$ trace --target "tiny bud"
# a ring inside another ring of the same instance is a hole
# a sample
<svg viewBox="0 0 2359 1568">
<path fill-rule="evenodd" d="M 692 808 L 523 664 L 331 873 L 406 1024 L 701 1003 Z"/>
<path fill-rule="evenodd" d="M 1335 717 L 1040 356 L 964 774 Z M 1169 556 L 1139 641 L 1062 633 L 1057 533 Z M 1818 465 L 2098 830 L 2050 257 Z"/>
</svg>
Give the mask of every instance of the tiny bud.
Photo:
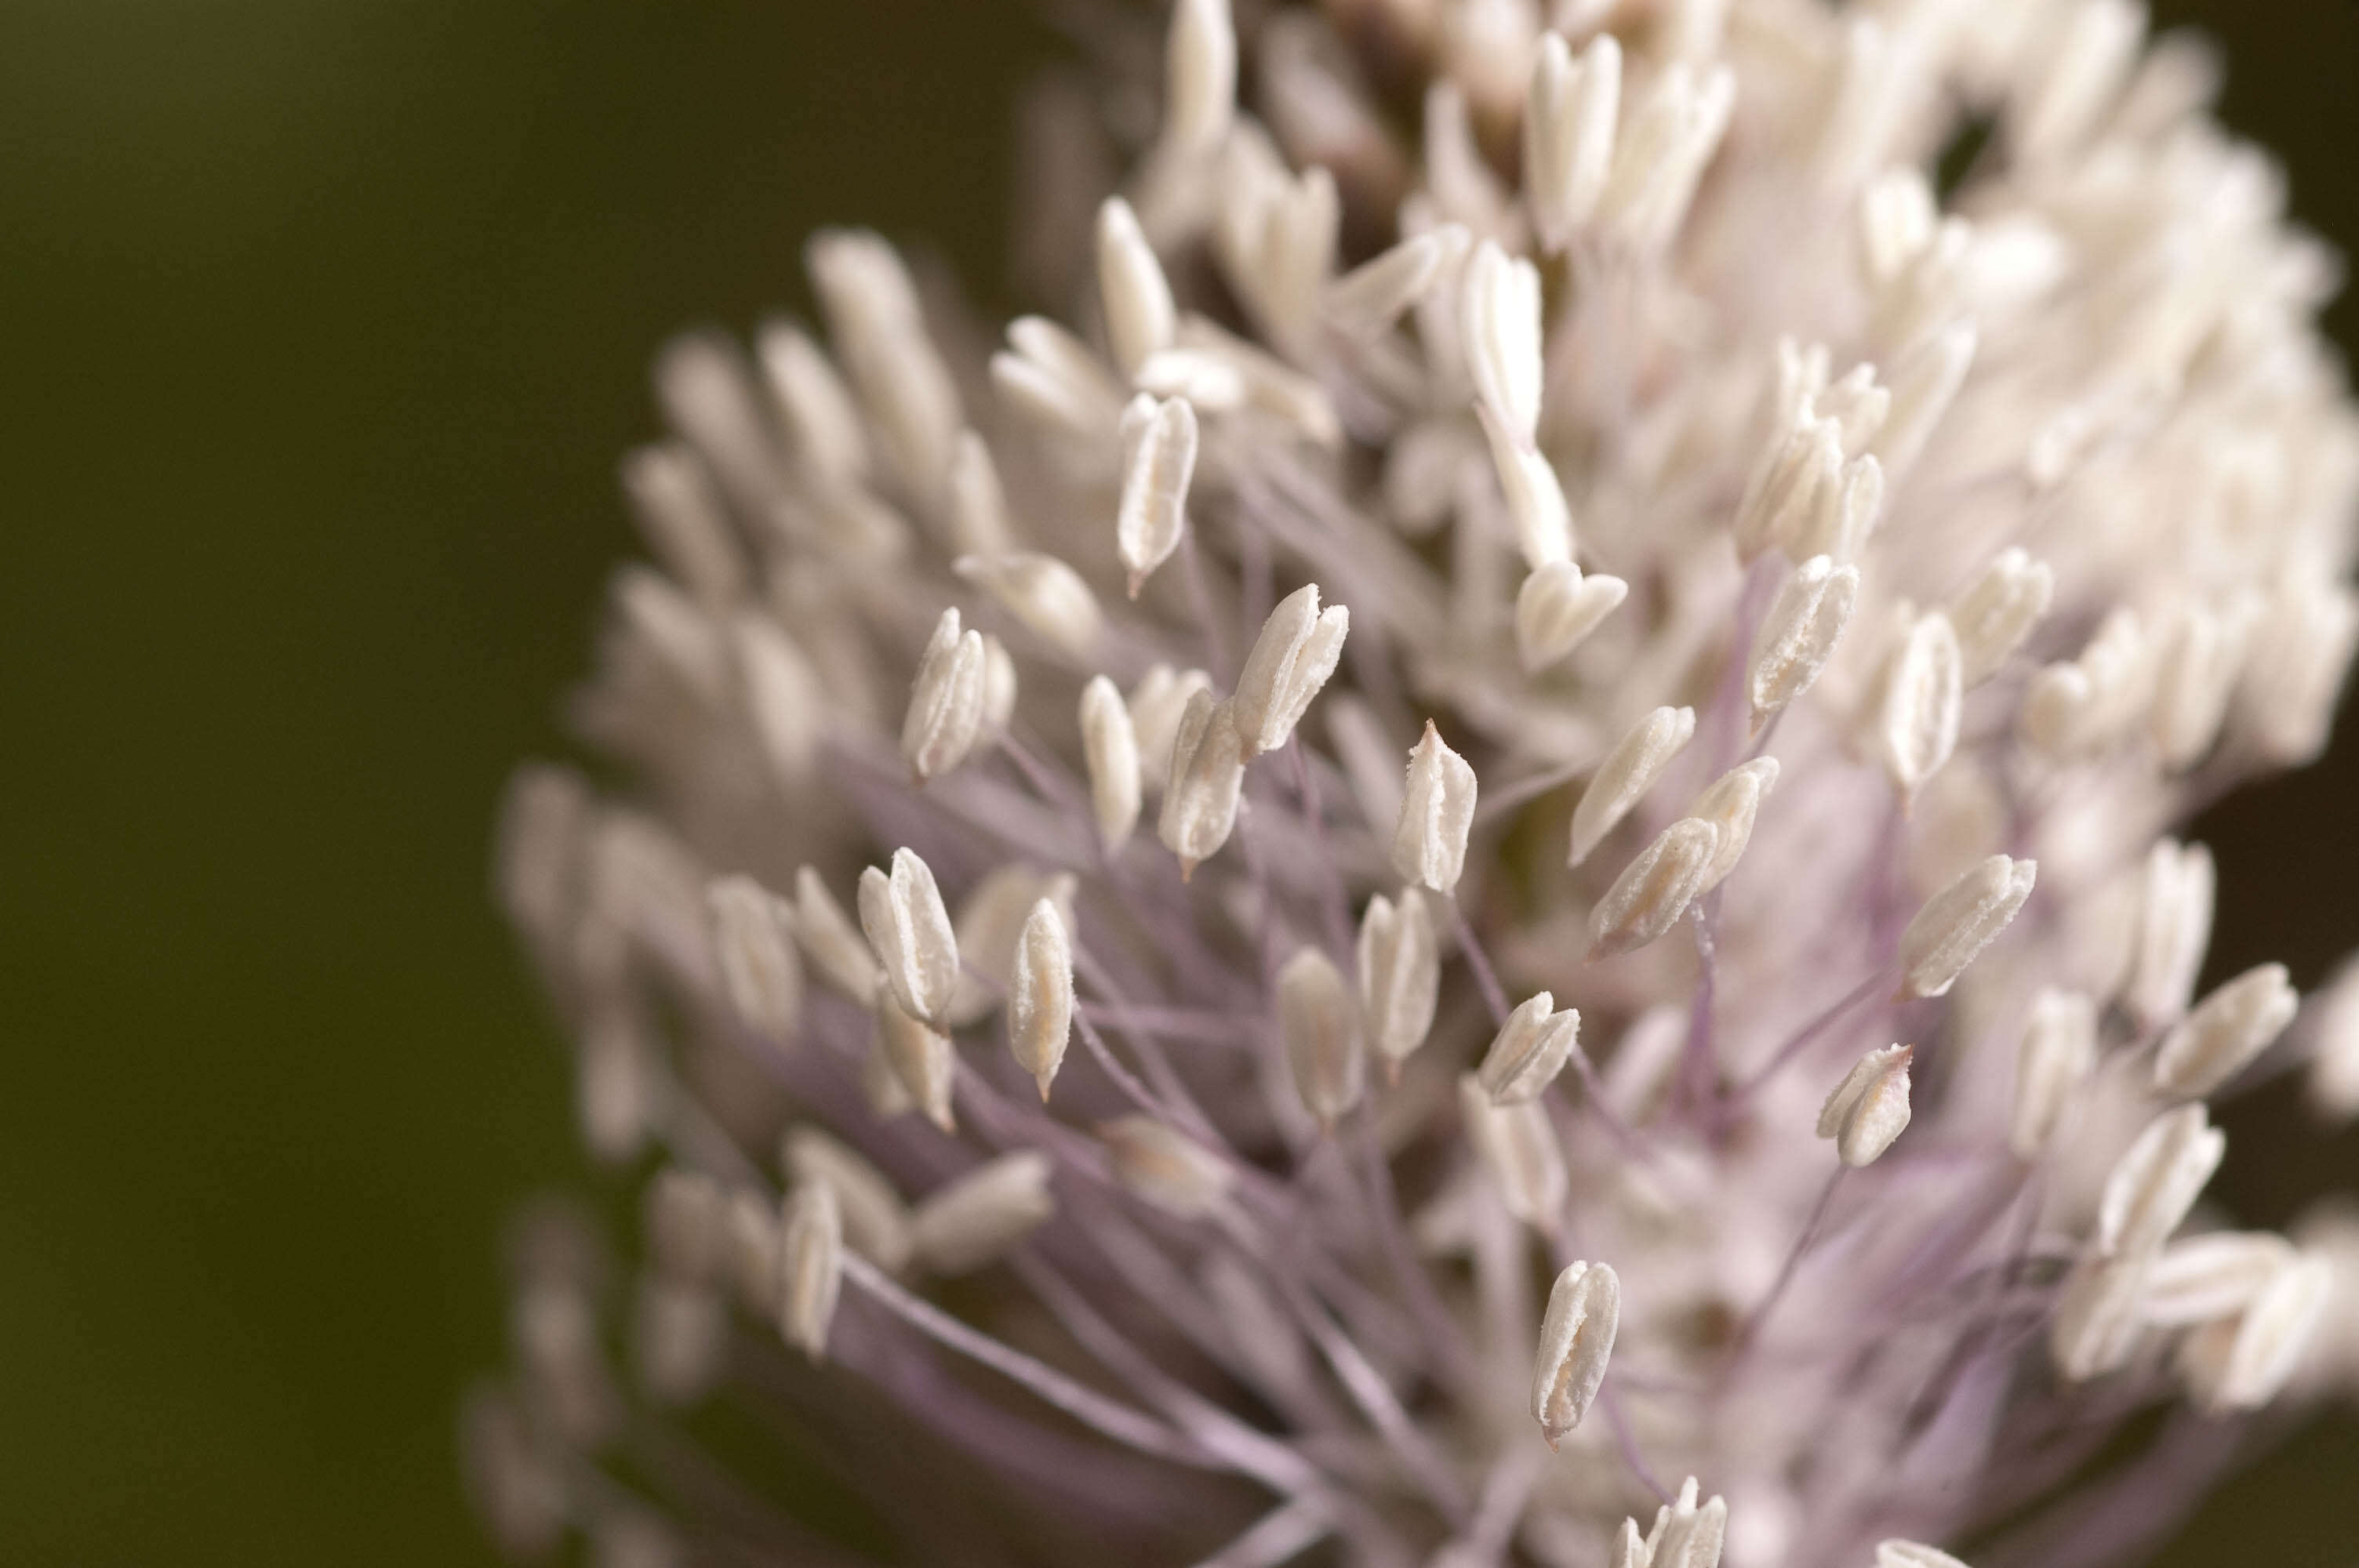
<svg viewBox="0 0 2359 1568">
<path fill-rule="evenodd" d="M 1898 1044 L 1870 1052 L 1861 1058 L 1824 1102 L 1816 1126 L 1817 1137 L 1834 1140 L 1842 1163 L 1857 1169 L 1872 1163 L 1886 1151 L 1907 1127 L 1911 1116 L 1909 1071 L 1914 1046 Z"/>
<path fill-rule="evenodd" d="M 1161 266 L 1128 203 L 1119 197 L 1109 197 L 1099 210 L 1096 230 L 1097 281 L 1113 361 L 1125 377 L 1134 375 L 1148 355 L 1170 345 L 1176 326 L 1176 307 Z"/>
<path fill-rule="evenodd" d="M 2142 1326 L 2138 1312 L 2153 1256 L 2147 1250 L 2119 1257 L 2084 1256 L 2073 1268 L 2057 1299 L 2049 1332 L 2049 1353 L 2060 1374 L 2069 1382 L 2083 1381 L 2116 1370 L 2130 1358 Z"/>
<path fill-rule="evenodd" d="M 1371 899 L 1361 925 L 1356 953 L 1363 1020 L 1372 1046 L 1384 1058 L 1391 1073 L 1425 1041 L 1432 1026 L 1438 1000 L 1440 957 L 1429 907 L 1420 896 L 1409 890 L 1397 906 L 1381 893 Z"/>
<path fill-rule="evenodd" d="M 1719 828 L 1711 822 L 1690 817 L 1674 823 L 1626 867 L 1591 914 L 1592 959 L 1608 957 L 1650 944 L 1669 929 L 1697 895 L 1718 856 Z"/>
<path fill-rule="evenodd" d="M 1306 947 L 1294 955 L 1281 969 L 1277 979 L 1277 1008 L 1286 1053 L 1299 1094 L 1313 1117 L 1328 1129 L 1359 1100 L 1364 1087 L 1364 1054 L 1354 1010 L 1346 984 L 1333 964 L 1318 949 Z"/>
<path fill-rule="evenodd" d="M 1071 566 L 1049 553 L 1017 550 L 989 557 L 962 556 L 952 564 L 958 576 L 987 590 L 1000 606 L 1038 637 L 1075 658 L 1085 657 L 1095 644 L 1103 624 L 1103 614 L 1093 590 Z"/>
<path fill-rule="evenodd" d="M 2290 1241 L 2270 1232 L 2216 1232 L 2173 1242 L 2161 1250 L 2150 1269 L 2140 1310 L 2144 1322 L 2160 1327 L 2185 1327 L 2235 1316 L 2255 1302 L 2298 1256 Z"/>
<path fill-rule="evenodd" d="M 1052 899 L 1043 898 L 1035 903 L 1021 930 L 1009 987 L 1009 1029 L 1012 1052 L 1020 1065 L 1036 1078 L 1044 1103 L 1068 1045 L 1074 1002 L 1071 949 L 1064 921 Z"/>
<path fill-rule="evenodd" d="M 1614 1270 L 1603 1263 L 1570 1263 L 1553 1281 L 1540 1330 L 1531 1410 L 1552 1450 L 1581 1422 L 1602 1384 L 1618 1327 L 1620 1284 Z"/>
<path fill-rule="evenodd" d="M 904 847 L 894 851 L 889 873 L 874 866 L 864 869 L 858 888 L 859 920 L 886 980 L 903 1011 L 916 1018 L 939 1024 L 946 1020 L 957 991 L 961 957 L 955 933 L 929 868 L 915 852 Z"/>
<path fill-rule="evenodd" d="M 2047 1148 L 2070 1107 L 2096 1066 L 2097 1011 L 2094 1000 L 2082 993 L 2049 989 L 2041 990 L 2032 1000 L 2030 1017 L 2018 1053 L 2017 1073 L 2009 1132 L 2010 1146 L 2020 1160 L 2034 1161 Z"/>
<path fill-rule="evenodd" d="M 2197 1329 L 2181 1344 L 2177 1366 L 2201 1405 L 2212 1414 L 2256 1409 L 2273 1400 L 2292 1378 L 2326 1314 L 2332 1294 L 2333 1269 L 2328 1257 L 2305 1254 L 2285 1266 L 2238 1318 L 2212 1323 Z"/>
<path fill-rule="evenodd" d="M 1543 989 L 1514 1009 L 1497 1032 L 1478 1070 L 1477 1078 L 1495 1104 L 1503 1106 L 1534 1101 L 1552 1083 L 1577 1049 L 1580 1014 L 1575 1009 L 1554 1010 L 1552 994 Z"/>
<path fill-rule="evenodd" d="M 891 1182 L 868 1161 L 814 1125 L 805 1124 L 791 1128 L 782 1139 L 781 1162 L 791 1185 L 824 1184 L 834 1192 L 846 1245 L 886 1272 L 897 1274 L 907 1267 L 912 1249 L 908 1211 Z"/>
<path fill-rule="evenodd" d="M 1234 729 L 1250 754 L 1259 754 L 1283 745 L 1315 696 L 1335 669 L 1348 626 L 1348 611 L 1339 604 L 1321 611 L 1318 585 L 1308 584 L 1281 600 L 1267 619 L 1245 661 L 1232 700 Z"/>
<path fill-rule="evenodd" d="M 1224 844 L 1233 828 L 1244 775 L 1244 743 L 1233 720 L 1230 703 L 1215 703 L 1208 689 L 1199 688 L 1192 692 L 1173 739 L 1169 775 L 1158 824 L 1162 842 L 1180 860 L 1183 879 Z"/>
<path fill-rule="evenodd" d="M 1747 680 L 1747 696 L 1757 719 L 1778 712 L 1814 683 L 1837 646 L 1853 613 L 1861 579 L 1856 566 L 1836 567 L 1829 557 L 1818 556 L 1806 560 L 1784 584 L 1765 618 L 1755 641 Z"/>
<path fill-rule="evenodd" d="M 1763 756 L 1741 764 L 1721 777 L 1697 798 L 1688 816 L 1713 824 L 1720 835 L 1714 857 L 1705 871 L 1699 895 L 1714 888 L 1732 872 L 1749 842 L 1761 800 L 1775 787 L 1780 766 L 1774 757 Z"/>
<path fill-rule="evenodd" d="M 1524 181 L 1534 226 L 1545 249 L 1561 251 L 1593 214 L 1611 171 L 1623 77 L 1621 46 L 1609 31 L 1594 36 L 1576 63 L 1561 36 L 1551 31 L 1542 37 L 1531 80 L 1524 125 Z"/>
<path fill-rule="evenodd" d="M 1094 819 L 1103 846 L 1110 853 L 1121 848 L 1134 830 L 1141 810 L 1141 759 L 1132 719 L 1116 686 L 1103 674 L 1093 677 L 1082 691 L 1078 720 Z"/>
<path fill-rule="evenodd" d="M 889 985 L 880 987 L 875 1003 L 875 1040 L 876 1052 L 908 1097 L 912 1105 L 946 1133 L 954 1128 L 951 1101 L 956 1059 L 951 1036 L 904 1010 Z"/>
<path fill-rule="evenodd" d="M 1970 689 L 1995 675 L 2028 635 L 2051 603 L 2054 587 L 2053 572 L 2044 563 L 2034 561 L 2019 546 L 2003 549 L 1980 579 L 1954 601 L 1949 612 L 1960 647 L 1962 684 Z"/>
<path fill-rule="evenodd" d="M 841 1289 L 842 1235 L 838 1200 L 832 1187 L 822 1181 L 802 1184 L 786 1200 L 780 1246 L 781 1272 L 780 1319 L 784 1337 L 815 1361 L 824 1357 L 828 1334 Z"/>
<path fill-rule="evenodd" d="M 793 943 L 794 917 L 791 906 L 745 875 L 717 879 L 708 886 L 708 905 L 712 917 L 713 947 L 728 997 L 741 1022 L 752 1033 L 777 1043 L 791 1040 L 799 1031 L 801 1002 L 801 971 Z"/>
<path fill-rule="evenodd" d="M 1897 955 L 1903 974 L 1900 994 L 1906 999 L 1945 995 L 1961 973 L 2011 922 L 2032 892 L 2037 874 L 2037 862 L 1995 854 L 1966 871 L 1928 900 L 1902 934 Z"/>
<path fill-rule="evenodd" d="M 1568 1190 L 1568 1179 L 1561 1151 L 1545 1108 L 1535 1103 L 1496 1106 L 1475 1075 L 1468 1074 L 1459 1079 L 1460 1115 L 1469 1141 L 1492 1178 L 1510 1216 L 1539 1231 L 1552 1232 L 1559 1223 Z"/>
<path fill-rule="evenodd" d="M 1962 696 L 1961 654 L 1951 622 L 1937 610 L 1915 618 L 1889 654 L 1878 678 L 1872 730 L 1876 750 L 1894 784 L 1907 800 L 1948 761 L 1957 742 Z"/>
<path fill-rule="evenodd" d="M 1516 607 L 1516 631 L 1518 653 L 1524 670 L 1535 674 L 1559 662 L 1587 638 L 1627 596 L 1627 583 L 1619 578 L 1600 574 L 1584 575 L 1570 559 L 1550 562 L 1529 573 L 1518 593 Z"/>
<path fill-rule="evenodd" d="M 1877 1543 L 1875 1568 L 1969 1568 L 1962 1561 L 1933 1547 L 1901 1539 L 1888 1539 Z"/>
<path fill-rule="evenodd" d="M 1148 577 L 1179 548 L 1186 524 L 1186 504 L 1199 449 L 1199 426 L 1194 408 L 1182 397 L 1158 401 L 1143 393 L 1132 405 L 1125 422 L 1136 416 L 1136 437 L 1126 442 L 1122 490 L 1116 517 L 1117 552 L 1127 572 L 1127 594 L 1135 600 Z"/>
<path fill-rule="evenodd" d="M 1461 316 L 1463 349 L 1481 405 L 1515 447 L 1529 447 L 1535 439 L 1542 390 L 1541 298 L 1538 274 L 1529 261 L 1510 258 L 1497 244 L 1487 240 L 1479 244 L 1464 267 Z"/>
<path fill-rule="evenodd" d="M 1447 225 L 1404 240 L 1337 280 L 1326 291 L 1324 308 L 1328 322 L 1345 337 L 1364 341 L 1376 338 L 1433 289 L 1471 241 L 1462 226 Z"/>
<path fill-rule="evenodd" d="M 2106 1179 L 2100 1204 L 2095 1251 L 2104 1258 L 2144 1256 L 2157 1250 L 2183 1220 L 2224 1155 L 2224 1134 L 2209 1126 L 2204 1106 L 2196 1102 L 2159 1115 L 2144 1130 L 2116 1162 Z"/>
<path fill-rule="evenodd" d="M 2167 838 L 2157 841 L 2145 861 L 2135 943 L 2122 1002 L 2143 1027 L 2153 1028 L 2184 1012 L 2207 949 L 2213 914 L 2215 874 L 2212 855 L 2204 845 L 2183 845 Z"/>
<path fill-rule="evenodd" d="M 944 611 L 919 663 L 900 740 L 902 755 L 920 783 L 955 767 L 970 752 L 981 730 L 984 706 L 984 648 L 979 633 L 962 631 L 959 612 L 954 606 Z"/>
<path fill-rule="evenodd" d="M 2226 1082 L 2274 1042 L 2292 1020 L 2300 1003 L 2283 964 L 2263 963 L 2213 989 L 2165 1038 L 2153 1066 L 2153 1084 L 2158 1094 L 2185 1097 L 2207 1096 Z"/>
<path fill-rule="evenodd" d="M 1056 1212 L 1049 1188 L 1050 1161 L 1045 1153 L 1027 1149 L 997 1157 L 926 1198 L 914 1212 L 911 1232 L 917 1256 L 931 1272 L 950 1276 L 971 1272 L 1002 1258 Z"/>
<path fill-rule="evenodd" d="M 1694 734 L 1695 716 L 1692 708 L 1657 708 L 1625 733 L 1597 767 L 1572 816 L 1568 865 L 1578 866 L 1645 795 Z"/>
<path fill-rule="evenodd" d="M 1461 877 L 1478 789 L 1473 769 L 1440 740 L 1435 725 L 1429 719 L 1419 745 L 1410 753 L 1401 810 L 1392 845 L 1392 864 L 1407 883 L 1451 893 Z"/>
<path fill-rule="evenodd" d="M 1116 1180 L 1134 1195 L 1180 1218 L 1199 1218 L 1223 1204 L 1234 1176 L 1227 1164 L 1210 1151 L 1150 1117 L 1134 1114 L 1098 1125 L 1097 1135 L 1108 1149 Z"/>
</svg>

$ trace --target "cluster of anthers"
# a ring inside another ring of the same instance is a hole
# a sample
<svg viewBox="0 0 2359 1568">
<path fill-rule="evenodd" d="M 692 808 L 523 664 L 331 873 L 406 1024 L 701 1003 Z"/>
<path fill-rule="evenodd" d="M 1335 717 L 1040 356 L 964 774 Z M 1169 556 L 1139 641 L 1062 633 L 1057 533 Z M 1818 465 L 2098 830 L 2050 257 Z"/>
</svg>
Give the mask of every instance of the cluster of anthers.
<svg viewBox="0 0 2359 1568">
<path fill-rule="evenodd" d="M 471 1474 L 498 1537 L 526 1553 L 582 1530 L 607 1561 L 1101 1561 L 1706 1568 L 1954 1568 L 1956 1558 L 2062 1568 L 2135 1557 L 2279 1411 L 2359 1383 L 2354 1225 L 2328 1215 L 2294 1240 L 2230 1228 L 2201 1198 L 2224 1148 L 2205 1099 L 2299 1065 L 2333 1114 L 2359 1111 L 2359 985 L 2304 1003 L 2274 964 L 2194 996 L 2212 915 L 2209 854 L 2165 836 L 2225 787 L 2320 749 L 2359 623 L 2350 587 L 2359 424 L 2311 322 L 2335 268 L 2282 220 L 2278 175 L 2208 119 L 2212 57 L 2112 0 L 1332 0 L 1322 9 L 1179 0 L 1155 86 L 1147 17 L 1102 16 L 1096 87 L 1053 100 L 1038 239 L 1072 236 L 1072 324 L 1026 316 L 995 353 L 874 234 L 827 232 L 808 253 L 827 343 L 791 323 L 669 349 L 657 384 L 675 435 L 629 459 L 624 481 L 658 564 L 625 566 L 577 724 L 618 784 L 535 766 L 514 785 L 502 892 L 572 1033 L 587 1143 L 618 1167 L 652 1159 L 625 1380 L 609 1366 L 607 1264 L 577 1224 L 540 1216 L 516 1248 L 515 1371 L 470 1403 Z M 833 1544 L 791 1518 L 809 1481 L 756 1484 L 779 1445 L 852 1499 Z M 1119 188 L 1089 185 L 1093 146 L 1134 155 Z"/>
</svg>

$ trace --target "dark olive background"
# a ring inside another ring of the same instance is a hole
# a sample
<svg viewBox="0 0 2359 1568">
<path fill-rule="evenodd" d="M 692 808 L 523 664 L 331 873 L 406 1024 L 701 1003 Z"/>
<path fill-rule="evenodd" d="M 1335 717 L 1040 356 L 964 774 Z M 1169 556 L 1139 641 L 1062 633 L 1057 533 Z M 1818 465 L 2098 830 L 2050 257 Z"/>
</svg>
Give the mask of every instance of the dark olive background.
<svg viewBox="0 0 2359 1568">
<path fill-rule="evenodd" d="M 0 1561 L 34 1563 L 408 1563 L 487 1561 L 459 1501 L 451 1439 L 454 1390 L 500 1355 L 496 1227 L 519 1194 L 580 1175 L 555 1044 L 482 891 L 493 800 L 514 757 L 557 744 L 556 695 L 581 665 L 599 580 L 629 540 L 611 481 L 615 454 L 651 428 L 642 366 L 666 333 L 803 302 L 797 252 L 813 225 L 849 219 L 939 245 L 997 304 L 1013 95 L 1052 40 L 1006 1 L 10 0 L 0 10 Z M 2307 983 L 2359 937 L 2350 811 L 2359 746 L 2351 726 L 2327 764 L 2238 801 L 2207 826 L 2223 861 L 2220 971 L 2284 956 Z M 2290 162 L 2299 211 L 2347 248 L 2357 239 L 2359 12 L 2342 0 L 2167 5 L 2230 40 L 2229 118 Z M 2267 1541 L 2299 1564 L 2345 1562 L 2359 1424 L 2338 1419 L 2220 1497 L 2170 1563 L 2211 1564 Z M 2332 1175 L 2359 1182 L 2359 1141 L 2273 1138 L 2282 1102 L 2240 1113 L 2230 1194 L 2265 1220 Z"/>
</svg>

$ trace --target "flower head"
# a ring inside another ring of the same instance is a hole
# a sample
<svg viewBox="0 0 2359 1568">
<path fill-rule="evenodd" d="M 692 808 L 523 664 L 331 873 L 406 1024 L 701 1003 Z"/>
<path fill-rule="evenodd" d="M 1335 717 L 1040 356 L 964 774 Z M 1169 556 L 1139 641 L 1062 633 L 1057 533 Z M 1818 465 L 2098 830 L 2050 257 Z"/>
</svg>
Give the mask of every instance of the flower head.
<svg viewBox="0 0 2359 1568">
<path fill-rule="evenodd" d="M 822 234 L 808 256 L 825 329 L 765 328 L 751 358 L 705 337 L 666 351 L 658 387 L 674 433 L 625 470 L 659 567 L 626 567 L 576 719 L 613 791 L 552 767 L 519 776 L 501 849 L 505 902 L 576 1037 L 584 1134 L 618 1168 L 658 1150 L 633 1343 L 646 1398 L 688 1403 L 726 1380 L 794 1412 L 897 1409 L 1027 1521 L 1023 1559 L 1275 1562 L 1329 1536 L 1366 1563 L 1939 1567 L 1977 1529 L 2072 1530 L 2103 1503 L 2072 1489 L 2081 1434 L 2157 1405 L 2234 1411 L 2359 1380 L 2311 1336 L 2349 1315 L 2347 1247 L 2203 1229 L 2197 1204 L 2225 1148 L 2204 1107 L 2286 1038 L 2316 1055 L 2321 1104 L 2353 1105 L 2348 985 L 2309 1014 L 2275 965 L 2191 1002 L 2213 914 L 2210 854 L 2166 837 L 2219 787 L 2315 753 L 2359 629 L 2351 586 L 2359 421 L 2311 325 L 2330 269 L 2283 221 L 2269 166 L 2211 123 L 2201 78 L 2126 0 L 1893 4 L 1332 0 L 1323 7 L 1178 0 L 1153 74 L 1124 13 L 1103 29 L 1120 187 L 1071 191 L 1065 320 L 1025 317 L 984 359 L 876 235 Z M 470 1406 L 470 1463 L 501 1535 L 794 1552 L 736 1482 L 634 1459 L 578 1237 L 558 1227 L 518 1269 L 515 1378 Z M 898 1454 L 877 1475 L 916 1557 L 939 1489 Z M 2125 1456 L 2112 1496 L 2189 1486 L 2188 1456 Z M 1935 172 L 1973 120 L 1992 134 L 1954 188 Z"/>
</svg>

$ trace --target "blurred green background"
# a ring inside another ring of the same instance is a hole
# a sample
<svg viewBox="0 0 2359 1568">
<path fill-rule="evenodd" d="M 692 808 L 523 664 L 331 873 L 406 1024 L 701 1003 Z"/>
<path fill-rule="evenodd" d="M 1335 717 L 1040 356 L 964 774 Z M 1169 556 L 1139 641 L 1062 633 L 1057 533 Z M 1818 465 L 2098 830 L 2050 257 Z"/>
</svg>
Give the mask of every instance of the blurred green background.
<svg viewBox="0 0 2359 1568">
<path fill-rule="evenodd" d="M 6 565 L 0 572 L 0 1562 L 37 1563 L 415 1563 L 488 1561 L 459 1501 L 451 1442 L 455 1390 L 499 1357 L 498 1222 L 520 1194 L 579 1173 L 554 1041 L 483 892 L 494 797 L 514 758 L 557 745 L 556 697 L 582 665 L 598 583 L 629 539 L 611 479 L 616 454 L 651 429 L 642 367 L 671 330 L 803 303 L 797 252 L 812 226 L 849 219 L 935 244 L 999 305 L 1013 95 L 1051 40 L 1013 0 L 8 0 L 0 8 L 0 445 Z M 2224 875 L 2218 969 L 2283 956 L 2307 983 L 2359 937 L 2359 836 L 2350 825 L 2359 746 L 2350 726 L 2326 765 L 2238 801 L 2207 825 Z M 2166 18 L 2200 17 L 2230 42 L 2229 118 L 2286 156 L 2302 214 L 2348 249 L 2359 237 L 2358 11 L 2344 0 L 2165 5 Z M 2194 1568 L 2279 1541 L 2287 1563 L 2340 1563 L 2359 1424 L 2321 1428 L 2220 1497 L 2170 1563 Z M 2329 1177 L 2359 1182 L 2359 1141 L 2307 1137 L 2299 1155 L 2232 1161 L 2234 1198 L 2265 1220 Z M 2282 1101 L 2241 1113 L 2262 1134 Z"/>
</svg>

